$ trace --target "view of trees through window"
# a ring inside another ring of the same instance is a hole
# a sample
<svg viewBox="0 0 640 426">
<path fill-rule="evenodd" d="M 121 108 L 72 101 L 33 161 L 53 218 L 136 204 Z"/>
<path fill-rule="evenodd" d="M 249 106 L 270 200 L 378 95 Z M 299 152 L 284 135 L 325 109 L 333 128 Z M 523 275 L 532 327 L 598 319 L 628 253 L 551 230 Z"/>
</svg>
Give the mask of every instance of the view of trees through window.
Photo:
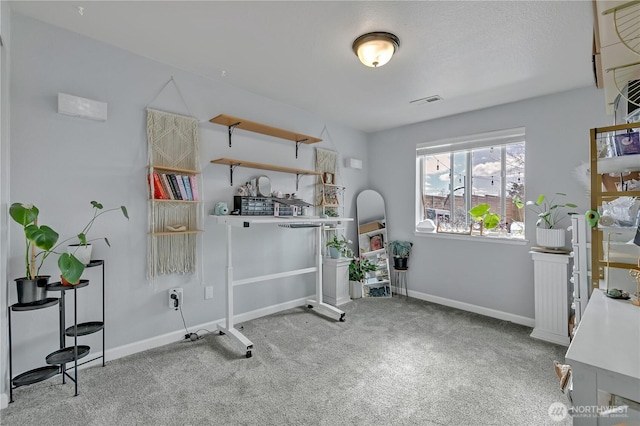
<svg viewBox="0 0 640 426">
<path fill-rule="evenodd" d="M 422 219 L 429 218 L 451 230 L 462 232 L 470 227 L 471 219 L 468 212 L 472 207 L 487 203 L 490 207 L 490 212 L 498 214 L 501 220 L 499 226 L 493 231 L 515 237 L 524 237 L 524 210 L 517 208 L 513 201 L 516 197 L 524 201 L 525 142 L 514 143 L 435 153 L 423 155 L 418 154 L 420 172 L 422 176 Z"/>
</svg>

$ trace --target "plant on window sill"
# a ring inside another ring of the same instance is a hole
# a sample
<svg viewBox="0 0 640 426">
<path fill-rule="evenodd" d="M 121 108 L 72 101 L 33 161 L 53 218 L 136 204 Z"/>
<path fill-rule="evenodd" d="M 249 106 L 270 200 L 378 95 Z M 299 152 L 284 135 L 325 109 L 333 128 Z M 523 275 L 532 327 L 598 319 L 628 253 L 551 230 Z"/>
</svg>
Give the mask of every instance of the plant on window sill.
<svg viewBox="0 0 640 426">
<path fill-rule="evenodd" d="M 480 235 L 483 235 L 484 230 L 490 230 L 495 228 L 499 225 L 500 221 L 500 217 L 498 214 L 490 212 L 490 204 L 483 203 L 476 206 L 469 210 L 471 217 L 475 222 L 479 223 L 480 229 Z"/>
</svg>

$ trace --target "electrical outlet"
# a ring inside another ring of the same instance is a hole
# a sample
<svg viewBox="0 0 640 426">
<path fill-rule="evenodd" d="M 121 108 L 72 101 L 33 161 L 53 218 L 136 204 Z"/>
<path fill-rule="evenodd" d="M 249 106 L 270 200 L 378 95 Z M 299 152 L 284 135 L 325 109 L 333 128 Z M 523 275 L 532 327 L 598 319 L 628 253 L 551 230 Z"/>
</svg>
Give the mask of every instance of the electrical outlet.
<svg viewBox="0 0 640 426">
<path fill-rule="evenodd" d="M 169 307 L 173 309 L 177 309 L 182 307 L 183 305 L 183 289 L 181 288 L 173 288 L 168 291 L 169 293 Z"/>
<path fill-rule="evenodd" d="M 212 299 L 213 297 L 213 286 L 209 286 L 205 287 L 205 299 Z"/>
</svg>

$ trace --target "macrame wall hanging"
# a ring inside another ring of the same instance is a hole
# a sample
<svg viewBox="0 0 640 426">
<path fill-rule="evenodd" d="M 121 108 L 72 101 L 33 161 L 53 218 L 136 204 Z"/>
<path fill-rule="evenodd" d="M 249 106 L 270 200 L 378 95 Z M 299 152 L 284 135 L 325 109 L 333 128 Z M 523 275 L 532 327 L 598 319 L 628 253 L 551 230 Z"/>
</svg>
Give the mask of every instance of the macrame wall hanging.
<svg viewBox="0 0 640 426">
<path fill-rule="evenodd" d="M 338 152 L 321 148 L 316 148 L 316 160 L 315 171 L 323 173 L 327 172 L 331 173 L 336 177 L 336 181 L 331 183 L 338 183 L 338 174 L 339 156 Z M 320 205 L 322 203 L 323 191 L 322 181 L 316 183 L 316 205 Z"/>
<path fill-rule="evenodd" d="M 159 275 L 178 273 L 184 274 L 196 272 L 197 240 L 202 214 L 202 198 L 181 200 L 177 199 L 160 199 L 151 183 L 150 186 L 148 265 L 148 277 L 153 278 Z M 197 186 L 199 170 L 199 154 L 198 119 L 193 117 L 180 115 L 147 108 L 147 130 L 150 183 L 156 173 L 162 180 L 162 175 L 187 176 Z M 201 187 L 198 193 L 202 194 Z"/>
</svg>

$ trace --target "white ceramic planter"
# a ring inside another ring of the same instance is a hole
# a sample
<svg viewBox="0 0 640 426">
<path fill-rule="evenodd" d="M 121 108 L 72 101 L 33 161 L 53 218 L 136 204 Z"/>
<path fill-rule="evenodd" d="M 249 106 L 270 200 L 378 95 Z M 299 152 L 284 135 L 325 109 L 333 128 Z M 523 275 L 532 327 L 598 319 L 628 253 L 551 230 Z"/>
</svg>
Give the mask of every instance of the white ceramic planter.
<svg viewBox="0 0 640 426">
<path fill-rule="evenodd" d="M 566 230 L 562 228 L 547 229 L 543 228 L 536 228 L 536 239 L 537 245 L 541 247 L 552 248 L 561 248 L 565 246 L 565 242 Z"/>
<path fill-rule="evenodd" d="M 361 282 L 357 281 L 349 281 L 350 293 L 350 295 L 351 299 L 355 299 L 362 298 L 363 296 L 363 286 Z"/>
<path fill-rule="evenodd" d="M 91 243 L 86 245 L 69 245 L 67 250 L 69 254 L 73 254 L 77 259 L 85 265 L 89 264 L 91 260 L 92 248 Z"/>
</svg>

